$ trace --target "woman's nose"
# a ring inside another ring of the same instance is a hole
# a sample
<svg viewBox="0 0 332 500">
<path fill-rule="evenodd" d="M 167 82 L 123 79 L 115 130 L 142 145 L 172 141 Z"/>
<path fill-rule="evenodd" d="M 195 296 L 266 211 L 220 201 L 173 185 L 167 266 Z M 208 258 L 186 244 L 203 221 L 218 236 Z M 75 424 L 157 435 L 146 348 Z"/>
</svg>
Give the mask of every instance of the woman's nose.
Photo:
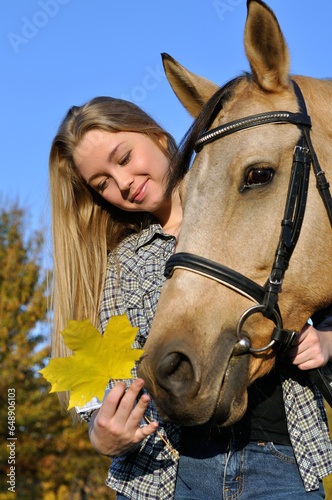
<svg viewBox="0 0 332 500">
<path fill-rule="evenodd" d="M 115 179 L 119 189 L 122 193 L 129 191 L 134 181 L 133 177 L 127 173 L 123 172 L 120 173 L 119 172 Z"/>
</svg>

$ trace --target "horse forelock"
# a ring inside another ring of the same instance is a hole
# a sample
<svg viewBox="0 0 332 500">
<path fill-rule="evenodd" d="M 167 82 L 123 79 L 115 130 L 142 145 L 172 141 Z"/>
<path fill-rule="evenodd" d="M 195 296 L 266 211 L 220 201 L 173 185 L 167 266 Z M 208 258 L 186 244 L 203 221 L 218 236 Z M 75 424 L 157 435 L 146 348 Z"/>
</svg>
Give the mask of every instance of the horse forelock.
<svg viewBox="0 0 332 500">
<path fill-rule="evenodd" d="M 206 103 L 203 107 L 200 113 L 191 126 L 181 141 L 179 147 L 178 151 L 171 162 L 170 173 L 168 181 L 167 193 L 170 194 L 174 188 L 183 178 L 190 166 L 195 144 L 200 135 L 209 128 L 219 112 L 223 107 L 233 96 L 236 88 L 240 82 L 251 78 L 251 74 L 244 74 L 231 80 L 221 87 L 215 93 Z"/>
</svg>

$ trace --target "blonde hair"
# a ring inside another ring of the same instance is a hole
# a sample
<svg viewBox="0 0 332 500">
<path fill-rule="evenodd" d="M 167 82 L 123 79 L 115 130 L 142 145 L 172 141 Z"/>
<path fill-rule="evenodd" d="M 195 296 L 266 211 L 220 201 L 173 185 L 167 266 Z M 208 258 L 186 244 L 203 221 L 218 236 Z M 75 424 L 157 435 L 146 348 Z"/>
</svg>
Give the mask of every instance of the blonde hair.
<svg viewBox="0 0 332 500">
<path fill-rule="evenodd" d="M 108 97 L 98 97 L 79 107 L 73 106 L 65 117 L 52 144 L 49 166 L 54 264 L 53 301 L 53 314 L 52 357 L 62 357 L 70 355 L 71 351 L 64 345 L 60 332 L 65 328 L 67 319 L 81 320 L 88 318 L 97 328 L 99 308 L 105 275 L 108 252 L 113 250 L 123 238 L 133 231 L 139 232 L 144 225 L 144 214 L 127 213 L 110 205 L 87 185 L 77 170 L 73 160 L 74 151 L 86 132 L 92 129 L 100 129 L 112 132 L 128 131 L 146 134 L 163 152 L 170 161 L 177 149 L 174 139 L 166 132 L 148 115 L 133 103 Z M 167 147 L 162 146 L 165 142 L 166 137 Z"/>
</svg>

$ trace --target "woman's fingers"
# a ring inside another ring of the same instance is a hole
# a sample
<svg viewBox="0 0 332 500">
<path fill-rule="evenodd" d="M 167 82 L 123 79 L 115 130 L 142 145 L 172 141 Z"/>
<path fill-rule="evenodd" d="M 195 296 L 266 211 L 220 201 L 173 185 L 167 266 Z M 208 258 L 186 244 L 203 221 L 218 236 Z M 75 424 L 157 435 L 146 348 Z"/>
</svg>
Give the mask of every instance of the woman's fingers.
<svg viewBox="0 0 332 500">
<path fill-rule="evenodd" d="M 157 422 L 151 422 L 142 427 L 139 426 L 151 398 L 146 394 L 142 395 L 138 400 L 137 405 L 135 403 L 144 384 L 143 379 L 135 379 L 127 391 L 125 382 L 120 382 L 114 386 L 105 399 L 101 407 L 93 420 L 90 435 L 91 441 L 95 448 L 102 453 L 110 455 L 114 455 L 122 453 L 126 451 L 154 432 L 158 426 Z"/>
<path fill-rule="evenodd" d="M 116 412 L 120 402 L 126 391 L 126 382 L 119 382 L 112 388 L 106 397 L 99 411 L 103 415 L 107 418 L 111 418 Z"/>
<path fill-rule="evenodd" d="M 332 336 L 330 331 L 324 331 L 316 330 L 312 325 L 305 325 L 300 334 L 297 345 L 289 350 L 289 354 L 292 359 L 293 364 L 297 365 L 300 369 L 305 370 L 320 367 L 327 363 L 331 355 L 332 345 Z"/>
<path fill-rule="evenodd" d="M 113 387 L 104 400 L 103 404 L 99 411 L 100 414 L 106 418 L 110 418 L 117 414 L 123 419 L 127 419 L 129 416 L 135 402 L 145 382 L 141 379 L 137 379 L 133 381 L 127 392 L 126 389 L 127 387 L 124 381 L 119 382 Z M 151 399 L 147 395 L 148 400 Z"/>
<path fill-rule="evenodd" d="M 122 420 L 127 420 L 132 412 L 135 402 L 138 397 L 140 392 L 143 388 L 144 382 L 142 379 L 136 379 L 130 386 L 127 391 L 123 396 L 119 404 L 117 409 L 116 416 Z M 148 395 L 145 399 L 147 402 L 146 407 L 150 399 Z"/>
<path fill-rule="evenodd" d="M 143 418 L 146 410 L 150 401 L 150 396 L 144 393 L 139 399 L 135 406 L 135 403 L 144 385 L 144 381 L 141 379 L 136 379 L 131 385 L 119 404 L 116 414 L 114 415 L 114 419 L 124 423 L 126 427 L 126 432 L 132 435 L 135 435 L 135 440 L 137 440 L 138 436 L 142 436 L 139 440 L 154 432 L 159 425 L 155 422 L 150 423 L 142 427 L 138 427 Z"/>
</svg>

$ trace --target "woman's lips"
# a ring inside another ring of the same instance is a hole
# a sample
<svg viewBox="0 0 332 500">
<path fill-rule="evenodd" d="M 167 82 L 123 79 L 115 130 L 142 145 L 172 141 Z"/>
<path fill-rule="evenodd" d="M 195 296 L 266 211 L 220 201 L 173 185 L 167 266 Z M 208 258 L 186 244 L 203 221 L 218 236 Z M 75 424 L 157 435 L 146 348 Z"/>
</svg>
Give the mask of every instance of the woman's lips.
<svg viewBox="0 0 332 500">
<path fill-rule="evenodd" d="M 146 180 L 135 192 L 133 196 L 131 201 L 134 202 L 138 202 L 142 201 L 145 196 L 147 189 L 147 185 L 149 180 Z"/>
</svg>

